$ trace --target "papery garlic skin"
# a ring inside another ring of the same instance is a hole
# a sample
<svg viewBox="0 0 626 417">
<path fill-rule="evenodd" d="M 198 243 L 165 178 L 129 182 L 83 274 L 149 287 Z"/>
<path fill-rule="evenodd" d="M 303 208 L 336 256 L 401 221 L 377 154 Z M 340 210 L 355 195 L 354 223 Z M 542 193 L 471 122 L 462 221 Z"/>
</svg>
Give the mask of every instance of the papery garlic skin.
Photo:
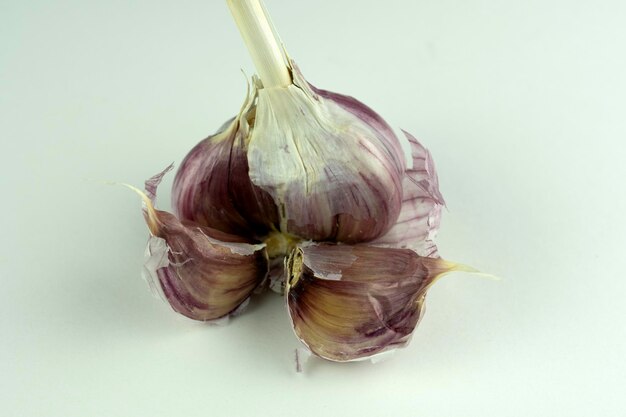
<svg viewBox="0 0 626 417">
<path fill-rule="evenodd" d="M 383 235 L 394 223 L 399 213 L 402 200 L 402 179 L 405 169 L 405 163 L 398 140 L 383 120 L 370 109 L 353 99 L 331 93 L 323 94 L 307 83 L 297 68 L 289 58 L 261 0 L 226 0 L 260 77 L 254 124 L 251 128 L 247 153 L 250 179 L 256 185 L 269 193 L 278 207 L 280 218 L 280 231 L 306 239 L 345 242 L 367 241 Z"/>
<path fill-rule="evenodd" d="M 418 142 L 416 138 L 407 132 L 403 131 L 410 145 L 411 157 L 411 166 L 407 168 L 403 180 L 403 195 L 400 213 L 396 222 L 386 234 L 368 243 L 380 247 L 407 248 L 414 250 L 419 256 L 438 257 L 438 250 L 434 240 L 440 226 L 441 212 L 445 202 L 439 190 L 439 183 L 437 173 L 430 152 Z"/>
<path fill-rule="evenodd" d="M 315 354 L 326 359 L 340 362 L 358 360 L 403 346 L 408 342 L 421 317 L 426 291 L 438 277 L 455 269 L 456 265 L 438 258 L 419 257 L 413 250 L 382 248 L 360 245 L 311 244 L 300 246 L 291 254 L 287 264 L 289 273 L 286 297 L 289 311 L 296 336 Z"/>
<path fill-rule="evenodd" d="M 263 281 L 267 272 L 267 256 L 262 245 L 253 245 L 245 243 L 229 243 L 220 241 L 208 235 L 210 229 L 198 226 L 184 225 L 169 213 L 159 212 L 159 221 L 161 225 L 157 236 L 165 240 L 169 249 L 168 265 L 157 270 L 162 292 L 173 309 L 179 313 L 195 320 L 205 321 L 214 320 L 229 315 L 248 299 L 257 286 Z"/>
<path fill-rule="evenodd" d="M 360 115 L 355 109 L 360 103 L 353 99 L 349 102 L 352 106 L 347 110 L 345 101 L 335 102 L 331 93 L 324 97 L 314 92 L 298 72 L 294 70 L 294 83 L 290 86 L 259 89 L 254 126 L 251 132 L 248 148 L 249 175 L 252 182 L 272 195 L 280 213 L 282 231 L 308 239 L 321 241 L 358 242 L 370 240 L 382 235 L 392 226 L 399 214 L 402 198 L 402 179 L 405 169 L 405 160 L 398 140 L 391 129 L 370 109 L 362 105 Z"/>
<path fill-rule="evenodd" d="M 265 280 L 268 270 L 268 257 L 264 244 L 248 244 L 244 238 L 226 233 L 188 221 L 181 221 L 172 214 L 155 209 L 151 200 L 155 198 L 156 188 L 166 170 L 147 181 L 144 213 L 152 236 L 148 248 L 151 256 L 146 263 L 147 275 L 156 280 L 155 285 L 159 288 L 159 292 L 176 312 L 195 320 L 210 321 L 225 317 L 237 311 L 248 299 L 254 290 Z"/>
<path fill-rule="evenodd" d="M 295 61 L 290 61 L 295 84 L 312 96 L 317 99 L 329 100 L 343 109 L 352 114 L 366 124 L 382 138 L 378 144 L 385 147 L 389 157 L 393 160 L 393 164 L 398 167 L 402 166 L 406 168 L 406 160 L 402 146 L 390 125 L 376 112 L 368 106 L 355 98 L 350 96 L 318 88 L 305 80 Z"/>
</svg>

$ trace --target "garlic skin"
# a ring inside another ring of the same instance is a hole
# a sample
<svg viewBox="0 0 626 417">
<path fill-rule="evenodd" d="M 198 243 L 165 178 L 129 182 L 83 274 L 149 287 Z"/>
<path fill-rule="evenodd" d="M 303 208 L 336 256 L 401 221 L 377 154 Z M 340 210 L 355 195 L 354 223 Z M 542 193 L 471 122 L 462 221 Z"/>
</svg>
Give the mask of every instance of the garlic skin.
<svg viewBox="0 0 626 417">
<path fill-rule="evenodd" d="M 407 248 L 414 250 L 418 255 L 428 257 L 438 257 L 438 250 L 434 241 L 440 225 L 441 215 L 441 210 L 445 206 L 445 202 L 439 190 L 439 183 L 437 174 L 431 154 L 426 148 L 422 146 L 414 136 L 407 132 L 403 131 L 409 143 L 411 152 L 411 166 L 407 168 L 403 181 L 403 195 L 400 213 L 396 222 L 386 234 L 370 242 L 368 244 L 384 247 Z"/>
<path fill-rule="evenodd" d="M 286 296 L 288 308 L 296 336 L 315 354 L 329 360 L 342 362 L 364 359 L 376 354 L 406 345 L 421 317 L 427 288 L 439 277 L 458 268 L 457 265 L 438 258 L 420 257 L 413 250 L 384 248 L 361 245 L 310 244 L 299 246 L 290 256 L 286 264 L 289 272 Z"/>
<path fill-rule="evenodd" d="M 286 87 L 259 88 L 255 122 L 250 135 L 247 155 L 251 181 L 272 196 L 281 214 L 280 231 L 316 241 L 359 242 L 370 240 L 382 235 L 395 223 L 401 207 L 402 197 L 402 180 L 406 167 L 400 143 L 390 127 L 373 111 L 356 100 L 328 92 L 323 96 L 312 89 L 292 62 L 293 83 Z"/>
<path fill-rule="evenodd" d="M 222 318 L 234 313 L 245 303 L 252 293 L 264 280 L 268 271 L 268 260 L 265 244 L 247 244 L 244 238 L 226 233 L 188 221 L 182 222 L 170 213 L 156 210 L 153 205 L 157 185 L 167 170 L 146 181 L 146 194 L 144 198 L 144 214 L 152 236 L 148 245 L 149 257 L 145 266 L 146 275 L 155 280 L 152 284 L 175 311 L 194 320 L 209 321 Z"/>
</svg>

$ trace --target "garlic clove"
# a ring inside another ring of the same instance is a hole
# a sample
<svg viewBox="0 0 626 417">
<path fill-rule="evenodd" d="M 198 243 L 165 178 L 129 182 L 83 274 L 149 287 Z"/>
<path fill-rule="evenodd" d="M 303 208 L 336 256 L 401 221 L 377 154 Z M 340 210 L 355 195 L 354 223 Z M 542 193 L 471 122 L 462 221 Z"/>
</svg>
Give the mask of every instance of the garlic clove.
<svg viewBox="0 0 626 417">
<path fill-rule="evenodd" d="M 362 242 L 381 236 L 394 224 L 400 211 L 402 199 L 402 180 L 405 169 L 405 162 L 399 141 L 387 124 L 369 108 L 354 99 L 311 88 L 292 63 L 293 84 L 283 87 L 259 88 L 255 119 L 248 146 L 249 175 L 252 182 L 269 193 L 277 204 L 281 217 L 280 230 L 306 239 L 348 242 Z"/>
<path fill-rule="evenodd" d="M 152 236 L 148 245 L 149 256 L 144 269 L 146 275 L 155 280 L 154 285 L 173 309 L 179 313 L 195 320 L 206 321 L 219 319 L 238 312 L 253 292 L 265 279 L 268 269 L 268 259 L 264 244 L 249 244 L 241 237 L 233 235 L 189 221 L 181 221 L 173 214 L 155 209 L 153 203 L 156 193 L 156 188 L 167 170 L 146 181 L 146 194 L 143 194 L 144 204 L 144 214 Z"/>
<path fill-rule="evenodd" d="M 179 218 L 192 221 L 227 233 L 239 235 L 258 240 L 276 228 L 279 222 L 277 208 L 271 196 L 266 192 L 253 184 L 248 177 L 248 163 L 246 153 L 247 137 L 250 129 L 249 120 L 254 118 L 254 103 L 257 89 L 253 85 L 247 96 L 240 112 L 236 117 L 229 121 L 215 134 L 203 140 L 188 153 L 177 172 L 172 190 L 172 205 Z"/>
<path fill-rule="evenodd" d="M 300 246 L 292 252 L 286 264 L 288 272 L 286 297 L 289 312 L 296 335 L 315 355 L 334 361 L 347 361 L 363 359 L 378 353 L 400 347 L 407 343 L 421 316 L 427 289 L 440 276 L 456 269 L 457 265 L 438 258 L 420 257 L 410 249 L 383 248 L 361 245 L 308 244 Z"/>
<path fill-rule="evenodd" d="M 403 182 L 403 194 L 401 210 L 396 222 L 386 234 L 374 240 L 369 244 L 384 247 L 409 248 L 415 250 L 420 256 L 437 257 L 438 251 L 434 239 L 439 228 L 442 208 L 445 204 L 443 197 L 440 192 L 438 178 L 432 157 L 429 151 L 420 144 L 414 136 L 407 132 L 403 131 L 409 142 L 411 151 L 412 167 L 408 167 Z"/>
</svg>

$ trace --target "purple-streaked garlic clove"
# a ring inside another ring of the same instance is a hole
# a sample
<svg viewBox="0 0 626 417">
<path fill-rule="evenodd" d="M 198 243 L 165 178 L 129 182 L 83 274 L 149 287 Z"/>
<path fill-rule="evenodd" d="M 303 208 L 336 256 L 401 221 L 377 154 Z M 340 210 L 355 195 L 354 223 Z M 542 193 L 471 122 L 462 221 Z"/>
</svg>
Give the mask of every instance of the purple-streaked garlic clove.
<svg viewBox="0 0 626 417">
<path fill-rule="evenodd" d="M 413 250 L 354 245 L 310 244 L 298 247 L 291 254 L 286 265 L 288 271 L 286 296 L 289 312 L 296 335 L 317 356 L 334 361 L 348 361 L 362 359 L 406 344 L 420 319 L 427 289 L 439 276 L 456 269 L 457 265 L 438 258 L 420 257 Z"/>
<path fill-rule="evenodd" d="M 248 163 L 246 155 L 246 143 L 249 130 L 249 120 L 254 119 L 254 107 L 255 95 L 254 91 L 248 94 L 240 112 L 236 117 L 225 123 L 219 131 L 197 144 L 184 159 L 177 172 L 172 191 L 172 206 L 180 219 L 193 221 L 200 225 L 210 227 L 225 232 L 258 240 L 276 228 L 279 222 L 277 208 L 271 196 L 251 182 L 248 175 Z"/>
<path fill-rule="evenodd" d="M 283 87 L 259 88 L 254 125 L 250 135 L 247 155 L 251 181 L 271 195 L 279 208 L 281 216 L 280 230 L 302 238 L 320 241 L 355 242 L 367 241 L 383 235 L 395 222 L 400 211 L 402 200 L 402 180 L 405 170 L 405 160 L 399 140 L 383 119 L 365 105 L 350 97 L 314 89 L 304 79 L 295 66 L 291 63 L 292 84 Z"/>
<path fill-rule="evenodd" d="M 264 280 L 268 271 L 268 259 L 264 244 L 249 244 L 244 238 L 230 234 L 186 220 L 181 221 L 173 214 L 155 209 L 153 203 L 157 186 L 167 169 L 146 182 L 146 195 L 144 195 L 144 215 L 151 234 L 148 248 L 149 256 L 145 266 L 146 274 L 156 281 L 155 286 L 175 311 L 194 320 L 207 321 L 223 318 L 237 311 L 248 299 L 252 293 Z"/>
</svg>

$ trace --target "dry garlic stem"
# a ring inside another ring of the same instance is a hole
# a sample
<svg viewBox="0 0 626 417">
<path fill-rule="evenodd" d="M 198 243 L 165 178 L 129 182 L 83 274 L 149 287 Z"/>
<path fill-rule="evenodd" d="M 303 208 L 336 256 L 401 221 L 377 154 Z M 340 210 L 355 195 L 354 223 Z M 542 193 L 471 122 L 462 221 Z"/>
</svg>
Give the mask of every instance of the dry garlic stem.
<svg viewBox="0 0 626 417">
<path fill-rule="evenodd" d="M 292 80 L 288 68 L 288 62 L 281 42 L 263 5 L 260 0 L 227 0 L 228 5 L 251 56 L 260 78 L 265 88 L 285 87 L 291 84 Z"/>
</svg>

